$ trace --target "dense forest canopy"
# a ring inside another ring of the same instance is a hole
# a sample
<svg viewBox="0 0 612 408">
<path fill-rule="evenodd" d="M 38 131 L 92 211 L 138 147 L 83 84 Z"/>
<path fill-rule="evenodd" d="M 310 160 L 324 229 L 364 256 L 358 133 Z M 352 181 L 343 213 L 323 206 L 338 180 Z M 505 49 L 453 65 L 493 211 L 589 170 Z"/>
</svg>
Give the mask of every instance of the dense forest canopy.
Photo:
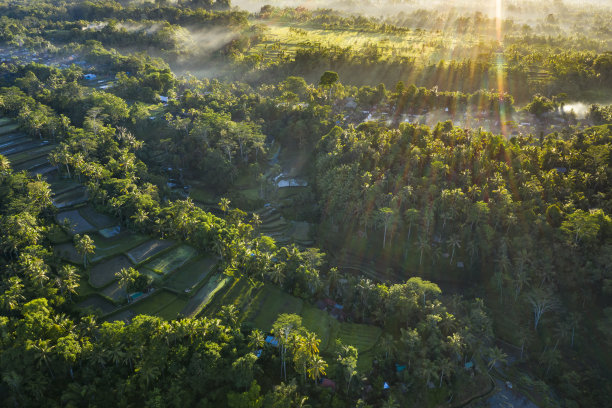
<svg viewBox="0 0 612 408">
<path fill-rule="evenodd" d="M 611 394 L 612 262 L 612 33 L 609 28 L 612 4 L 599 1 L 471 1 L 327 2 L 39 0 L 0 2 L 0 406 L 22 407 L 169 406 L 288 407 L 495 407 L 507 404 L 543 407 L 605 407 Z"/>
</svg>

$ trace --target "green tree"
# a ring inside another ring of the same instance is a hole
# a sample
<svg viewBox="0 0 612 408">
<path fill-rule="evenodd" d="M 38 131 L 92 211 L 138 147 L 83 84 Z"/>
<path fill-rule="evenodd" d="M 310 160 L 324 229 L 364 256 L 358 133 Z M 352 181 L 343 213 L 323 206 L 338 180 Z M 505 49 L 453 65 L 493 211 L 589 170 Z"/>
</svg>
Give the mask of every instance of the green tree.
<svg viewBox="0 0 612 408">
<path fill-rule="evenodd" d="M 81 235 L 78 234 L 74 236 L 74 241 L 77 252 L 83 256 L 83 264 L 86 269 L 87 266 L 88 256 L 94 254 L 96 248 L 93 240 L 89 236 L 85 234 Z"/>
</svg>

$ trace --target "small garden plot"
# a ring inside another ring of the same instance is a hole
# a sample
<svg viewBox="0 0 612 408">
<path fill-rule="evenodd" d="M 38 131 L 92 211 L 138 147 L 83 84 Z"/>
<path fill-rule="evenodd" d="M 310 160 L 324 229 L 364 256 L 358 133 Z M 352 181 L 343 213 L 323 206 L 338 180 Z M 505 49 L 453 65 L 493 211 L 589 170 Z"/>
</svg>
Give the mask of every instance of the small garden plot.
<svg viewBox="0 0 612 408">
<path fill-rule="evenodd" d="M 71 243 L 67 243 L 54 246 L 54 254 L 67 261 L 78 264 L 82 264 L 83 258 L 76 250 L 75 246 Z"/>
<path fill-rule="evenodd" d="M 125 232 L 109 239 L 103 237 L 97 234 L 92 235 L 96 249 L 94 254 L 91 258 L 92 262 L 97 262 L 103 259 L 121 254 L 141 244 L 149 239 L 148 236 L 140 234 L 134 234 L 127 232 Z"/>
<path fill-rule="evenodd" d="M 107 285 L 115 280 L 115 274 L 123 268 L 128 268 L 133 266 L 126 256 L 121 255 L 96 265 L 91 268 L 89 272 L 89 280 L 92 286 L 99 288 Z"/>
<path fill-rule="evenodd" d="M 144 265 L 147 268 L 162 276 L 170 273 L 182 266 L 194 256 L 198 253 L 193 247 L 186 245 L 181 245 L 156 257 L 152 260 Z"/>
<path fill-rule="evenodd" d="M 139 264 L 145 261 L 158 254 L 162 251 L 171 247 L 176 244 L 174 241 L 168 240 L 155 239 L 144 243 L 133 249 L 126 254 L 131 261 L 135 264 Z"/>
<path fill-rule="evenodd" d="M 338 338 L 343 344 L 352 345 L 358 349 L 359 353 L 363 353 L 372 349 L 377 342 L 381 335 L 382 331 L 379 327 L 369 325 L 352 323 L 340 323 L 339 330 L 334 334 L 334 338 Z"/>
<path fill-rule="evenodd" d="M 93 295 L 77 305 L 80 308 L 85 310 L 90 309 L 94 311 L 103 315 L 112 312 L 116 307 L 110 302 L 102 297 L 98 295 Z"/>
<path fill-rule="evenodd" d="M 187 303 L 181 313 L 188 317 L 193 317 L 200 313 L 210 302 L 217 292 L 219 292 L 226 284 L 232 280 L 232 278 L 222 274 L 219 274 L 212 277 L 205 286 L 200 289 Z"/>
<path fill-rule="evenodd" d="M 67 178 L 59 178 L 50 182 L 51 189 L 52 189 L 55 195 L 58 195 L 68 191 L 70 191 L 76 188 L 81 187 L 81 184 L 77 183 L 75 180 Z"/>
<path fill-rule="evenodd" d="M 4 124 L 0 125 L 0 135 L 3 135 L 8 133 L 13 132 L 19 128 L 19 124 L 15 123 L 6 123 L 8 124 Z"/>
<path fill-rule="evenodd" d="M 165 286 L 171 289 L 182 292 L 193 288 L 200 282 L 207 278 L 213 269 L 213 266 L 217 263 L 216 259 L 210 257 L 206 257 L 194 261 L 181 268 L 169 277 L 165 284 Z"/>
<path fill-rule="evenodd" d="M 115 302 L 119 302 L 127 298 L 127 293 L 125 289 L 121 287 L 118 282 L 114 282 L 108 286 L 99 293 L 111 299 Z"/>
<path fill-rule="evenodd" d="M 90 223 L 96 227 L 100 229 L 107 228 L 111 227 L 117 224 L 117 221 L 113 218 L 107 215 L 101 213 L 97 211 L 90 206 L 84 207 L 79 209 L 80 215 L 84 218 Z"/>
<path fill-rule="evenodd" d="M 45 156 L 52 150 L 57 146 L 54 145 L 47 145 L 38 148 L 26 151 L 22 151 L 11 155 L 10 160 L 12 165 L 17 165 L 23 162 L 31 160 L 38 157 Z"/>
<path fill-rule="evenodd" d="M 155 315 L 177 299 L 177 295 L 165 290 L 159 290 L 141 300 L 135 302 L 128 308 L 137 315 L 141 314 Z"/>
<path fill-rule="evenodd" d="M 95 230 L 95 227 L 93 226 L 82 217 L 77 210 L 73 210 L 69 211 L 64 211 L 57 214 L 56 219 L 59 223 L 63 223 L 65 219 L 68 219 L 71 227 L 71 232 L 74 234 L 83 234 L 81 233 Z"/>
<path fill-rule="evenodd" d="M 263 290 L 259 292 L 253 302 L 253 306 L 248 312 L 245 320 L 252 322 L 253 326 L 263 331 L 267 332 L 271 329 L 279 314 L 287 313 L 288 314 L 300 314 L 304 302 L 300 299 L 286 293 L 279 288 L 266 285 Z"/>
</svg>

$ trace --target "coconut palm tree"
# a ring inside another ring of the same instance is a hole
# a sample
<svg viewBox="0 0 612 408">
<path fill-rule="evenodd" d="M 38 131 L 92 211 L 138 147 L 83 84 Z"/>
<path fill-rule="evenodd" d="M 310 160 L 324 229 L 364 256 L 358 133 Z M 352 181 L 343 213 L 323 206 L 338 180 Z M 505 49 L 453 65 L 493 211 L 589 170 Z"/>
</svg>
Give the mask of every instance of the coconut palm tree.
<svg viewBox="0 0 612 408">
<path fill-rule="evenodd" d="M 77 252 L 83 256 L 83 262 L 85 269 L 87 266 L 88 255 L 93 255 L 96 248 L 93 241 L 89 236 L 85 234 L 81 236 L 81 235 L 77 234 L 74 238 L 75 245 Z"/>
<path fill-rule="evenodd" d="M 308 371 L 309 377 L 315 381 L 315 384 L 323 376 L 326 374 L 326 369 L 328 365 L 318 354 L 313 355 L 309 362 L 309 366 Z"/>
<path fill-rule="evenodd" d="M 447 243 L 451 248 L 451 253 L 450 264 L 452 265 L 453 260 L 455 251 L 457 248 L 461 248 L 461 242 L 458 236 L 456 235 L 451 235 L 448 240 Z"/>
</svg>

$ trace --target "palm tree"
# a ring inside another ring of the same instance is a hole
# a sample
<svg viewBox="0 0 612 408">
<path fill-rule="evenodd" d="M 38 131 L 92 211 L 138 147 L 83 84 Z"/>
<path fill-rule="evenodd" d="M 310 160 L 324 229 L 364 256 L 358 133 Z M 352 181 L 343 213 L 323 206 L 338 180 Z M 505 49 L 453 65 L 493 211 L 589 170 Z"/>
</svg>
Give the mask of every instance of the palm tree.
<svg viewBox="0 0 612 408">
<path fill-rule="evenodd" d="M 61 286 L 62 292 L 66 291 L 69 295 L 69 299 L 71 299 L 71 295 L 77 293 L 76 289 L 80 286 L 78 282 L 79 277 L 74 266 L 68 265 L 63 265 L 60 271 L 60 276 Z"/>
<path fill-rule="evenodd" d="M 85 234 L 81 237 L 78 233 L 74 238 L 76 250 L 83 256 L 83 262 L 85 269 L 87 266 L 88 255 L 94 254 L 96 248 L 93 241 L 89 236 Z"/>
<path fill-rule="evenodd" d="M 423 236 L 419 238 L 419 243 L 418 241 L 417 246 L 420 252 L 420 260 L 419 264 L 422 265 L 422 261 L 423 253 L 424 251 L 428 251 L 430 249 L 430 245 L 429 242 L 426 237 Z"/>
<path fill-rule="evenodd" d="M 394 209 L 387 207 L 385 207 L 378 210 L 377 218 L 378 222 L 384 226 L 383 249 L 386 245 L 386 238 L 388 226 L 393 223 L 396 213 Z"/>
<path fill-rule="evenodd" d="M 136 280 L 139 275 L 138 271 L 131 267 L 127 268 L 123 268 L 114 275 L 118 281 L 119 287 L 125 289 L 127 294 L 128 289 Z"/>
<path fill-rule="evenodd" d="M 253 212 L 251 222 L 256 230 L 258 229 L 262 222 L 260 217 L 259 214 Z"/>
<path fill-rule="evenodd" d="M 28 341 L 28 348 L 34 351 L 38 366 L 40 366 L 43 362 L 47 367 L 53 379 L 54 377 L 53 372 L 49 363 L 50 357 L 54 347 L 49 345 L 49 340 L 39 340 L 33 341 Z"/>
<path fill-rule="evenodd" d="M 276 263 L 273 267 L 269 269 L 268 274 L 269 275 L 272 282 L 280 286 L 282 286 L 283 283 L 285 278 L 284 269 L 284 264 L 282 263 Z"/>
<path fill-rule="evenodd" d="M 488 371 L 492 371 L 490 370 L 498 363 L 507 363 L 507 358 L 508 356 L 500 349 L 496 346 L 489 350 L 490 351 L 489 355 L 490 359 L 488 364 L 489 368 Z"/>
<path fill-rule="evenodd" d="M 461 248 L 461 242 L 458 236 L 457 235 L 453 235 L 448 239 L 447 243 L 452 249 L 451 253 L 450 264 L 452 265 L 453 260 L 455 251 L 457 248 Z"/>
<path fill-rule="evenodd" d="M 315 383 L 323 376 L 326 374 L 326 369 L 328 365 L 321 357 L 317 355 L 313 355 L 309 362 L 309 366 L 308 371 L 309 377 L 315 381 Z"/>
<path fill-rule="evenodd" d="M 248 339 L 248 344 L 250 349 L 254 351 L 258 350 L 262 348 L 265 342 L 264 336 L 262 332 L 257 329 L 255 329 L 249 334 Z"/>
<path fill-rule="evenodd" d="M 381 406 L 383 408 L 399 408 L 399 403 L 398 403 L 393 395 L 390 395 L 388 399 L 386 401 L 385 400 Z"/>
<path fill-rule="evenodd" d="M 229 210 L 231 201 L 228 199 L 224 197 L 222 198 L 221 198 L 219 203 L 218 204 L 221 210 L 225 213 Z"/>
</svg>

